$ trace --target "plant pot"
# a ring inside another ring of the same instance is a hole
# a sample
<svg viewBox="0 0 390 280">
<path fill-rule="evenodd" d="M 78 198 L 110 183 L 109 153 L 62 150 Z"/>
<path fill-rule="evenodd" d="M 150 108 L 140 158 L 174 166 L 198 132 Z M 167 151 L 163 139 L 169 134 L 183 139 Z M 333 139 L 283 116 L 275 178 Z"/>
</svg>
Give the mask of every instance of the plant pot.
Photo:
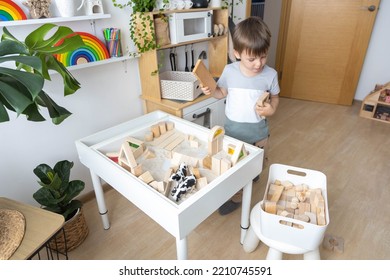
<svg viewBox="0 0 390 280">
<path fill-rule="evenodd" d="M 82 208 L 79 208 L 75 215 L 70 219 L 66 221 L 63 227 L 65 234 L 62 230 L 56 235 L 55 239 L 50 242 L 51 249 L 57 250 L 62 253 L 65 253 L 73 250 L 79 246 L 86 238 L 89 232 L 88 228 L 83 212 Z"/>
</svg>

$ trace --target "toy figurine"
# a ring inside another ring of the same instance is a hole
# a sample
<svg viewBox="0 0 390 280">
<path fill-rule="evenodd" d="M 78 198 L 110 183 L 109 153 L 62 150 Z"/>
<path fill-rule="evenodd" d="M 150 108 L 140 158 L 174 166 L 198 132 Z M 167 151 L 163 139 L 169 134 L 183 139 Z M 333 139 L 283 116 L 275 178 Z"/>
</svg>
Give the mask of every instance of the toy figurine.
<svg viewBox="0 0 390 280">
<path fill-rule="evenodd" d="M 51 0 L 28 0 L 25 2 L 23 2 L 23 5 L 27 6 L 29 9 L 30 14 L 33 19 L 46 18 L 50 18 L 51 16 L 49 9 L 51 2 Z"/>
</svg>

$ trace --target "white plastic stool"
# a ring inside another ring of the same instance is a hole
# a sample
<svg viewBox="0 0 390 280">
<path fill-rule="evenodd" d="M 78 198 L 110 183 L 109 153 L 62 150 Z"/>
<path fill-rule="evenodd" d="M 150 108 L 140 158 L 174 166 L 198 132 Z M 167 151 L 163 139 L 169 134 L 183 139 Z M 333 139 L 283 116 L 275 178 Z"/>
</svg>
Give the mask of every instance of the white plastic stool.
<svg viewBox="0 0 390 280">
<path fill-rule="evenodd" d="M 283 253 L 290 254 L 303 254 L 305 260 L 320 260 L 320 256 L 319 249 L 313 250 L 311 251 L 271 239 L 262 235 L 260 224 L 260 202 L 253 207 L 250 216 L 250 226 L 246 234 L 244 239 L 243 246 L 244 250 L 248 253 L 252 252 L 256 249 L 258 245 L 260 240 L 269 247 L 268 253 L 266 259 L 269 260 L 281 260 L 283 257 Z"/>
</svg>

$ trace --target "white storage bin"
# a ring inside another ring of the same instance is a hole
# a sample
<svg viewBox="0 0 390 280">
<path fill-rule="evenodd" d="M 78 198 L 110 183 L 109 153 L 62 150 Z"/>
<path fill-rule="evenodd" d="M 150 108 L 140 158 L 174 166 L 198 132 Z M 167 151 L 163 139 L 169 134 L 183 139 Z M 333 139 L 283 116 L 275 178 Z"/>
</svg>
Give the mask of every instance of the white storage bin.
<svg viewBox="0 0 390 280">
<path fill-rule="evenodd" d="M 264 199 L 261 203 L 260 214 L 261 219 L 260 224 L 262 233 L 265 237 L 301 248 L 309 250 L 313 250 L 319 247 L 322 242 L 327 226 L 329 223 L 329 219 L 326 184 L 327 185 L 326 177 L 322 172 L 279 164 L 271 164 L 269 171 L 269 176 L 265 193 Z M 289 181 L 295 185 L 304 184 L 308 185 L 310 189 L 317 188 L 321 189 L 325 204 L 325 215 L 326 223 L 324 226 L 308 223 L 295 219 L 285 217 L 278 215 L 265 212 L 263 204 L 267 196 L 268 190 L 271 182 L 272 184 L 276 180 L 285 181 L 285 180 Z M 281 224 L 281 221 L 289 222 L 300 225 L 303 228 L 298 228 Z"/>
<path fill-rule="evenodd" d="M 199 82 L 195 76 L 192 72 L 167 71 L 160 74 L 161 94 L 162 98 L 188 101 L 192 101 L 198 97 L 202 92 Z"/>
</svg>

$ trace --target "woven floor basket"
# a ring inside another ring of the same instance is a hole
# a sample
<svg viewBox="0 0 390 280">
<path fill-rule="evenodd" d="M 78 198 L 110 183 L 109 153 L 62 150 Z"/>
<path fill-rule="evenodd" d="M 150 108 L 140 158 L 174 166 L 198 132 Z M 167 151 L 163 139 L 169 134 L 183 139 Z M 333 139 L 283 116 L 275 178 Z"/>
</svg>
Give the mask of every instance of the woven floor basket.
<svg viewBox="0 0 390 280">
<path fill-rule="evenodd" d="M 73 250 L 79 246 L 86 238 L 89 232 L 88 228 L 83 212 L 82 207 L 77 215 L 65 222 L 64 228 L 66 240 L 66 246 L 68 252 Z M 64 235 L 62 230 L 56 235 L 55 240 L 50 241 L 50 247 L 55 250 L 57 250 L 62 253 L 65 253 L 65 240 Z"/>
</svg>

